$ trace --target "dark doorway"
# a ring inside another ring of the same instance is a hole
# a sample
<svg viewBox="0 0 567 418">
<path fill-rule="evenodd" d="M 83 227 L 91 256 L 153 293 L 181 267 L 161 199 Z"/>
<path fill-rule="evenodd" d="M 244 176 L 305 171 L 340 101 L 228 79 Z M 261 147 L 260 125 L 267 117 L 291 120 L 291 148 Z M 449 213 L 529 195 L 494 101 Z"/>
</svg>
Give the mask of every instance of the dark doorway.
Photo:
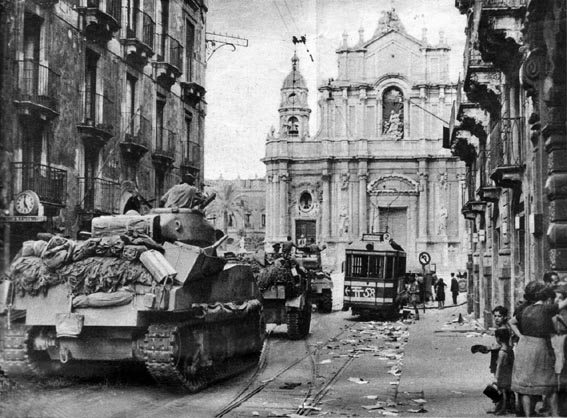
<svg viewBox="0 0 567 418">
<path fill-rule="evenodd" d="M 295 232 L 296 236 L 295 237 L 296 241 L 303 235 L 305 236 L 307 243 L 310 243 L 312 238 L 316 241 L 316 220 L 296 220 L 296 227 Z"/>
</svg>

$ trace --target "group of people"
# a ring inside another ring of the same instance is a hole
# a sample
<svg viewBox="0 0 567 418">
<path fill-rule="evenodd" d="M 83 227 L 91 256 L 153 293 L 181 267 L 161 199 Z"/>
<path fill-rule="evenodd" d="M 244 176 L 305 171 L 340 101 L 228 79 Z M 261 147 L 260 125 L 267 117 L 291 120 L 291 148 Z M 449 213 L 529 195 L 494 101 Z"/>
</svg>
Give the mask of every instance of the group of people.
<svg viewBox="0 0 567 418">
<path fill-rule="evenodd" d="M 445 292 L 447 285 L 442 278 L 438 278 L 436 273 L 424 275 L 419 274 L 413 275 L 410 274 L 406 277 L 403 284 L 403 289 L 398 296 L 397 304 L 401 306 L 410 305 L 415 313 L 413 318 L 419 319 L 418 305 L 423 303 L 423 311 L 425 312 L 426 303 L 432 301 L 437 301 L 437 305 L 439 309 L 443 309 L 445 305 L 446 296 Z M 452 295 L 453 305 L 457 304 L 458 295 L 460 291 L 459 287 L 459 283 L 455 273 L 451 273 L 451 278 L 450 291 Z"/>
<path fill-rule="evenodd" d="M 555 416 L 564 416 L 567 412 L 567 369 L 565 365 L 565 339 L 567 335 L 567 283 L 561 282 L 556 272 L 545 273 L 543 281 L 530 281 L 524 289 L 524 299 L 516 307 L 512 318 L 508 319 L 508 310 L 502 306 L 495 307 L 492 312 L 496 327 L 495 336 L 495 344 L 478 351 L 491 353 L 491 371 L 494 375 L 494 384 L 499 392 L 498 402 L 494 411 L 488 411 L 501 415 L 511 412 L 518 412 L 525 416 L 534 416 L 537 402 L 542 402 L 543 409 L 537 412 Z"/>
<path fill-rule="evenodd" d="M 276 243 L 272 245 L 274 255 L 275 254 L 280 254 L 281 249 L 281 254 L 284 258 L 288 258 L 292 256 L 294 249 L 298 249 L 302 251 L 307 252 L 311 254 L 315 254 L 320 255 L 320 252 L 326 248 L 325 244 L 321 247 L 316 243 L 314 238 L 311 238 L 308 245 L 305 238 L 303 234 L 297 244 L 294 243 L 291 236 L 287 236 L 287 240 L 282 243 Z"/>
</svg>

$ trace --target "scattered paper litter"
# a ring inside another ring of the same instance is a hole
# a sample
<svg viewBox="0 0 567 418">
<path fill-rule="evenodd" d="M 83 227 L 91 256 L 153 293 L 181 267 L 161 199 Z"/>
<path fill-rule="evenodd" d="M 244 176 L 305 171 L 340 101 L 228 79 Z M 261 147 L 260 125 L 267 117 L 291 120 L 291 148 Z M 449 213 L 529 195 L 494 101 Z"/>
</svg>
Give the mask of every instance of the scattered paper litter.
<svg viewBox="0 0 567 418">
<path fill-rule="evenodd" d="M 385 411 L 381 411 L 382 416 L 383 415 L 390 416 L 398 416 L 398 413 L 394 412 L 389 412 L 391 411 L 383 410 Z"/>
<path fill-rule="evenodd" d="M 302 404 L 299 408 L 313 410 L 318 411 L 322 410 L 320 409 L 322 408 L 311 406 L 312 405 Z"/>
<path fill-rule="evenodd" d="M 388 383 L 391 385 L 399 385 L 399 382 L 397 381 L 392 381 Z"/>
<path fill-rule="evenodd" d="M 253 411 L 252 414 L 254 416 L 259 416 L 260 415 L 259 412 L 255 411 Z"/>
<path fill-rule="evenodd" d="M 371 410 L 381 409 L 385 408 L 381 405 L 362 405 L 362 409 L 363 408 L 367 410 Z"/>
<path fill-rule="evenodd" d="M 413 399 L 412 401 L 416 403 L 421 404 L 427 403 L 428 402 L 424 399 L 421 398 L 417 399 Z"/>
<path fill-rule="evenodd" d="M 359 384 L 366 384 L 369 382 L 364 380 L 358 377 L 351 377 L 347 379 L 349 380 L 348 381 Z"/>
<path fill-rule="evenodd" d="M 428 411 L 423 408 L 419 408 L 421 409 L 408 409 L 407 412 L 414 413 L 427 413 Z"/>
<path fill-rule="evenodd" d="M 320 360 L 319 364 L 328 364 L 332 362 L 332 360 L 330 359 L 326 359 L 321 361 Z"/>
<path fill-rule="evenodd" d="M 378 396 L 376 395 L 367 395 L 365 396 L 364 397 L 364 398 L 374 400 L 378 398 Z"/>
<path fill-rule="evenodd" d="M 459 394 L 464 394 L 464 392 L 456 391 L 451 391 L 452 393 Z"/>
</svg>

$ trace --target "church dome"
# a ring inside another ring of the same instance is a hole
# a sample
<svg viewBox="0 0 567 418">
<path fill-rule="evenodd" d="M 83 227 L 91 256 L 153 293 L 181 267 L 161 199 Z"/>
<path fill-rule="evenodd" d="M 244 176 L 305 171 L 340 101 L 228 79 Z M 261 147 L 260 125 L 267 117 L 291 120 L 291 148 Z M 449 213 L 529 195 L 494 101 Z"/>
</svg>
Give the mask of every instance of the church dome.
<svg viewBox="0 0 567 418">
<path fill-rule="evenodd" d="M 284 80 L 283 84 L 282 89 L 286 89 L 299 88 L 305 89 L 307 88 L 305 80 L 301 73 L 299 71 L 299 59 L 295 52 L 292 58 L 292 70 L 287 76 Z"/>
</svg>

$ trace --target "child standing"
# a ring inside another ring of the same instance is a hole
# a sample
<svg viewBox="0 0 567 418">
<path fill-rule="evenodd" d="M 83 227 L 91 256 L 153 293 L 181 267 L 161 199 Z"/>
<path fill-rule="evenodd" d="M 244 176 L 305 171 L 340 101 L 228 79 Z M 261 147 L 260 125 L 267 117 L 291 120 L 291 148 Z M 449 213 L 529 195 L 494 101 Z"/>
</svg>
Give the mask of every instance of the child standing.
<svg viewBox="0 0 567 418">
<path fill-rule="evenodd" d="M 505 415 L 507 412 L 507 406 L 509 402 L 508 398 L 510 394 L 514 356 L 513 351 L 509 343 L 510 341 L 510 331 L 505 328 L 497 328 L 495 334 L 496 342 L 501 346 L 498 355 L 495 376 L 495 385 L 502 394 L 502 398 L 494 411 L 495 415 Z"/>
</svg>

